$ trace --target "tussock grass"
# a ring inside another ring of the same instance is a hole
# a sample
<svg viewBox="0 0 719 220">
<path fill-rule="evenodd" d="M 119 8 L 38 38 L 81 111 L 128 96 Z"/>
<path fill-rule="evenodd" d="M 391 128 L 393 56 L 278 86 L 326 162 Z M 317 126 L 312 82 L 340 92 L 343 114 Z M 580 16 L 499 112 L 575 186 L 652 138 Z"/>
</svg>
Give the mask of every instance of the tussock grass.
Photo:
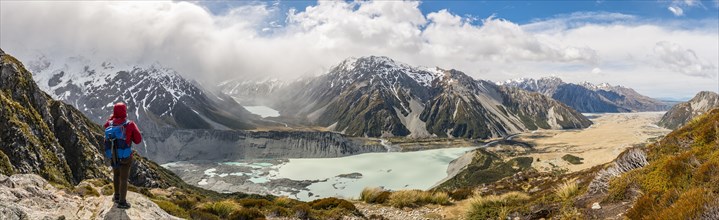
<svg viewBox="0 0 719 220">
<path fill-rule="evenodd" d="M 189 212 L 176 204 L 168 201 L 164 200 L 151 199 L 154 203 L 158 205 L 161 209 L 165 210 L 167 213 L 177 217 L 186 218 L 186 219 L 190 217 L 190 216 Z"/>
<path fill-rule="evenodd" d="M 518 206 L 525 201 L 529 200 L 530 198 L 527 194 L 519 192 L 510 192 L 505 194 L 500 195 L 476 196 L 469 199 L 469 209 L 466 214 L 466 219 L 494 219 L 499 217 L 499 219 L 506 219 L 507 216 L 512 207 Z"/>
<path fill-rule="evenodd" d="M 283 197 L 279 197 L 275 199 L 273 201 L 276 206 L 287 208 L 291 207 L 293 205 L 294 201 L 288 197 L 284 197 L 283 195 Z"/>
<path fill-rule="evenodd" d="M 453 200 L 458 201 L 464 200 L 473 196 L 474 195 L 474 191 L 470 189 L 466 188 L 461 188 L 463 189 L 456 189 L 450 192 L 449 195 Z"/>
<path fill-rule="evenodd" d="M 401 190 L 403 191 L 392 192 L 389 196 L 387 203 L 391 206 L 399 208 L 408 207 L 416 207 L 421 206 L 427 204 L 431 204 L 446 205 L 450 204 L 449 195 L 445 192 L 436 192 L 434 193 L 426 191 L 416 190 Z"/>
<path fill-rule="evenodd" d="M 198 205 L 199 210 L 211 213 L 218 216 L 226 218 L 233 212 L 237 211 L 241 209 L 241 206 L 235 202 L 231 200 L 222 200 L 224 201 L 212 202 L 208 202 L 202 203 Z"/>
<path fill-rule="evenodd" d="M 233 212 L 229 215 L 228 219 L 237 220 L 250 220 L 261 219 L 265 219 L 265 216 L 259 209 L 255 208 L 243 208 L 241 209 Z"/>
<path fill-rule="evenodd" d="M 362 190 L 362 191 L 360 195 L 360 200 L 361 200 L 367 203 L 379 203 L 377 204 L 385 203 L 388 199 L 391 193 L 379 187 L 367 187 Z"/>
<path fill-rule="evenodd" d="M 106 196 L 113 195 L 114 191 L 113 185 L 112 184 L 108 184 L 108 185 L 103 186 L 100 191 L 101 191 L 101 194 Z"/>
<path fill-rule="evenodd" d="M 78 185 L 74 190 L 75 193 L 83 197 L 93 196 L 94 197 L 100 196 L 100 193 L 88 183 L 85 183 Z"/>
<path fill-rule="evenodd" d="M 559 199 L 563 202 L 569 202 L 573 197 L 577 195 L 579 191 L 579 187 L 576 181 L 577 180 L 570 180 L 565 182 L 558 185 L 555 189 L 555 193 Z"/>
</svg>

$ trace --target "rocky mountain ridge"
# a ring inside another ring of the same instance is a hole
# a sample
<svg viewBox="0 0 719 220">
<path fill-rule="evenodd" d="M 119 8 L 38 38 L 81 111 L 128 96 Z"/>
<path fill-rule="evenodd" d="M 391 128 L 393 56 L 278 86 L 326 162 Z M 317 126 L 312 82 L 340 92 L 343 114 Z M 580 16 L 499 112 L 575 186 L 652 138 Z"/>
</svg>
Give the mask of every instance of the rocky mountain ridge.
<svg viewBox="0 0 719 220">
<path fill-rule="evenodd" d="M 38 85 L 56 99 L 72 104 L 96 123 L 104 123 L 112 109 L 112 105 L 120 100 L 128 104 L 128 118 L 135 121 L 145 132 L 152 133 L 161 129 L 220 129 L 224 130 L 251 129 L 258 124 L 266 123 L 257 116 L 250 113 L 228 96 L 213 94 L 202 88 L 199 83 L 185 79 L 178 73 L 157 63 L 150 65 L 132 65 L 109 61 L 101 61 L 78 56 L 59 60 L 52 60 L 42 57 L 29 63 L 30 68 Z"/>
<path fill-rule="evenodd" d="M 676 129 L 686 124 L 696 117 L 710 111 L 712 108 L 719 108 L 719 94 L 708 91 L 702 91 L 690 100 L 686 102 L 679 103 L 675 105 L 669 110 L 665 114 L 658 123 L 659 126 L 665 127 L 671 129 Z"/>
<path fill-rule="evenodd" d="M 566 106 L 542 95 L 497 85 L 488 81 L 476 80 L 459 71 L 436 68 L 416 67 L 398 62 L 386 57 L 371 56 L 345 59 L 326 74 L 305 78 L 285 85 L 262 98 L 270 101 L 267 105 L 280 111 L 284 118 L 290 118 L 304 124 L 324 127 L 329 130 L 353 136 L 382 137 L 405 136 L 414 138 L 439 137 L 491 138 L 539 128 L 547 129 L 582 128 L 589 126 L 591 122 L 583 116 Z M 223 84 L 231 89 L 237 84 Z"/>
<path fill-rule="evenodd" d="M 660 101 L 640 94 L 630 88 L 619 86 L 613 86 L 607 83 L 603 83 L 596 85 L 588 82 L 584 82 L 579 84 L 567 83 L 556 77 L 544 77 L 537 79 L 523 78 L 499 82 L 496 84 L 519 88 L 530 91 L 538 92 L 555 99 L 581 112 L 588 113 L 617 112 L 662 111 L 668 109 L 668 106 Z"/>
</svg>

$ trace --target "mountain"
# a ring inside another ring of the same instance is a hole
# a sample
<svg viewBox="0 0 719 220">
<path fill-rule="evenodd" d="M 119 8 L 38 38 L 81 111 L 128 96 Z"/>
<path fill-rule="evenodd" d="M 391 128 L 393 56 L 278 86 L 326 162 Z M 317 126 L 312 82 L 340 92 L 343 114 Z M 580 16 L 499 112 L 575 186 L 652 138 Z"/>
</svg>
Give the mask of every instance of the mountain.
<svg viewBox="0 0 719 220">
<path fill-rule="evenodd" d="M 476 80 L 459 71 L 435 68 L 417 67 L 397 62 L 387 57 L 371 56 L 367 57 L 347 59 L 331 69 L 327 74 L 306 78 L 287 84 L 263 99 L 270 100 L 269 105 L 279 111 L 286 118 L 291 118 L 306 124 L 323 127 L 352 136 L 385 137 L 397 136 L 420 137 L 453 137 L 482 138 L 499 137 L 523 131 L 541 128 L 548 129 L 581 128 L 587 127 L 592 123 L 583 116 L 565 105 L 540 94 L 503 86 L 498 86 L 488 81 Z"/>
<path fill-rule="evenodd" d="M 531 79 L 523 78 L 505 81 L 498 84 L 541 93 L 557 100 L 581 112 L 591 113 L 608 112 L 629 112 L 652 111 L 662 111 L 667 109 L 668 107 L 665 103 L 640 94 L 630 88 L 619 86 L 612 86 L 606 83 L 596 85 L 586 82 L 579 84 L 565 83 L 560 78 L 554 77 L 544 77 L 537 79 Z"/>
<path fill-rule="evenodd" d="M 53 99 L 47 93 L 43 92 L 33 80 L 32 75 L 17 59 L 0 51 L 0 174 L 9 175 L 20 173 L 36 173 L 51 182 L 66 185 L 76 184 L 85 179 L 99 178 L 108 179 L 111 175 L 100 151 L 103 139 L 101 127 L 93 122 L 72 106 Z M 154 163 L 142 157 L 138 157 L 132 168 L 130 180 L 135 186 L 158 187 L 169 187 L 181 181 L 177 176 Z"/>
<path fill-rule="evenodd" d="M 128 104 L 128 118 L 138 123 L 144 133 L 153 134 L 162 129 L 221 129 L 226 130 L 251 129 L 261 122 L 259 117 L 250 113 L 228 96 L 209 93 L 204 90 L 199 83 L 185 79 L 172 69 L 165 68 L 158 64 L 146 66 L 121 64 L 117 62 L 92 60 L 81 57 L 71 57 L 59 62 L 54 62 L 42 57 L 29 65 L 40 88 L 49 93 L 54 98 L 72 104 L 96 123 L 104 123 L 112 111 L 112 104 L 122 100 Z"/>
<path fill-rule="evenodd" d="M 689 101 L 676 104 L 668 111 L 663 116 L 658 123 L 659 126 L 665 127 L 671 129 L 676 129 L 687 123 L 697 116 L 705 113 L 714 108 L 719 107 L 719 95 L 716 93 L 708 91 L 702 91 Z"/>
<path fill-rule="evenodd" d="M 270 101 L 266 99 L 279 91 L 288 83 L 277 79 L 269 79 L 256 81 L 240 79 L 235 79 L 222 82 L 218 85 L 222 93 L 232 97 L 244 106 L 257 105 L 264 105 Z"/>
</svg>

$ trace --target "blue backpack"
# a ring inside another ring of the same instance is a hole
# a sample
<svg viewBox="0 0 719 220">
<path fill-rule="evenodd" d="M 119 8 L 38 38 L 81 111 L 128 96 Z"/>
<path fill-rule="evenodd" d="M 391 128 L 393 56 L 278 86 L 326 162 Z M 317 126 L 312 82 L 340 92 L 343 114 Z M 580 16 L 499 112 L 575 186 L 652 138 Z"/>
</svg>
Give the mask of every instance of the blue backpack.
<svg viewBox="0 0 719 220">
<path fill-rule="evenodd" d="M 130 140 L 126 140 L 125 126 L 130 122 L 127 120 L 121 124 L 116 125 L 111 121 L 109 125 L 105 130 L 105 139 L 104 143 L 105 147 L 105 156 L 110 158 L 112 167 L 117 167 L 121 165 L 121 160 L 126 159 L 132 156 L 132 152 Z"/>
</svg>

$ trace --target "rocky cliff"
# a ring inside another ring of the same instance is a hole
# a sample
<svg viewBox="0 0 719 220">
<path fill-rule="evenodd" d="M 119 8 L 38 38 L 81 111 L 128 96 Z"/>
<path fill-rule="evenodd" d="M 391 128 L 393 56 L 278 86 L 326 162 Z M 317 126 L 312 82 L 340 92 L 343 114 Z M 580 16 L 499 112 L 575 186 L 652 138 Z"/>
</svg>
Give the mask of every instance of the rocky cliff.
<svg viewBox="0 0 719 220">
<path fill-rule="evenodd" d="M 262 158 L 316 158 L 339 157 L 371 152 L 387 152 L 386 148 L 377 142 L 372 142 L 365 139 L 347 137 L 338 133 L 328 132 L 300 131 L 252 131 L 198 130 L 173 130 L 164 131 L 145 138 L 146 146 L 153 146 L 146 149 L 141 148 L 137 150 L 143 151 L 157 162 L 162 163 L 174 161 L 197 160 L 232 160 Z"/>
<path fill-rule="evenodd" d="M 658 123 L 659 126 L 665 127 L 671 129 L 676 129 L 686 124 L 696 117 L 707 112 L 712 109 L 719 107 L 719 95 L 716 93 L 708 91 L 702 91 L 690 100 L 686 102 L 679 103 L 675 105 L 668 111 L 665 114 Z"/>
</svg>

